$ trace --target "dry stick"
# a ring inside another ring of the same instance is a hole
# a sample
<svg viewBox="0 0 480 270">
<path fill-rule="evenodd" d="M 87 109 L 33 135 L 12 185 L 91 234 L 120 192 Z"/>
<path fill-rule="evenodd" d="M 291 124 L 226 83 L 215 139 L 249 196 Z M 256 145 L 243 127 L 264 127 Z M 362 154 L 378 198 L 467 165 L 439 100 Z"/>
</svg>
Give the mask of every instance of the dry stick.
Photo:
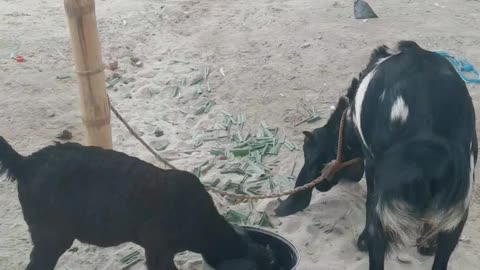
<svg viewBox="0 0 480 270">
<path fill-rule="evenodd" d="M 311 182 L 302 186 L 297 187 L 289 191 L 267 195 L 245 195 L 232 193 L 221 190 L 205 185 L 204 185 L 206 189 L 221 195 L 230 197 L 241 201 L 248 200 L 254 200 L 272 198 L 277 198 L 305 191 L 306 190 L 314 188 L 318 184 L 327 181 L 336 173 L 343 168 L 347 167 L 358 162 L 362 162 L 362 158 L 356 158 L 342 163 L 343 153 L 343 132 L 345 119 L 347 110 L 345 110 L 341 119 L 339 131 L 339 138 L 337 148 L 337 158 L 328 164 L 326 166 L 322 171 L 322 173 L 318 178 Z M 134 137 L 138 140 L 161 162 L 173 169 L 177 169 L 175 167 L 157 154 L 130 126 L 115 108 L 109 100 L 111 110 L 127 128 Z"/>
</svg>

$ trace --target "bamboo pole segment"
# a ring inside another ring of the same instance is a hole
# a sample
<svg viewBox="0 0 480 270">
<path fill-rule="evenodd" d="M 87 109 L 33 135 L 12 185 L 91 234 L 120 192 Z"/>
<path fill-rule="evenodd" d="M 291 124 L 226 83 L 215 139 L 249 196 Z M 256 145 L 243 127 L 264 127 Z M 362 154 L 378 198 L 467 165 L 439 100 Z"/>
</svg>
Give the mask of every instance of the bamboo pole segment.
<svg viewBox="0 0 480 270">
<path fill-rule="evenodd" d="M 68 20 L 73 56 L 80 88 L 80 103 L 82 119 L 86 133 L 86 144 L 89 145 L 99 146 L 108 149 L 112 149 L 112 133 L 110 121 L 111 120 L 110 109 L 106 90 L 105 81 L 104 66 L 101 53 L 101 49 L 96 22 L 95 7 L 95 0 L 64 0 L 64 5 Z"/>
</svg>

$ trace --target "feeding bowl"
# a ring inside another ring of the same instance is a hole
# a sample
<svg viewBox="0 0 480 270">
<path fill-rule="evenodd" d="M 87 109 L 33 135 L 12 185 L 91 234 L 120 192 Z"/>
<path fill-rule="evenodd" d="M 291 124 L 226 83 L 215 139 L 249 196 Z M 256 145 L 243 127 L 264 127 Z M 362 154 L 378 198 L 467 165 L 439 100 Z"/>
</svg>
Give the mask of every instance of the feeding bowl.
<svg viewBox="0 0 480 270">
<path fill-rule="evenodd" d="M 296 247 L 289 241 L 277 234 L 260 228 L 246 226 L 241 227 L 246 230 L 251 239 L 261 245 L 266 246 L 268 245 L 273 252 L 277 259 L 282 270 L 298 270 L 298 266 L 300 261 L 300 256 L 298 251 Z M 205 264 L 204 270 L 212 270 L 212 268 Z M 262 269 L 256 269 L 259 270 L 264 270 Z"/>
</svg>

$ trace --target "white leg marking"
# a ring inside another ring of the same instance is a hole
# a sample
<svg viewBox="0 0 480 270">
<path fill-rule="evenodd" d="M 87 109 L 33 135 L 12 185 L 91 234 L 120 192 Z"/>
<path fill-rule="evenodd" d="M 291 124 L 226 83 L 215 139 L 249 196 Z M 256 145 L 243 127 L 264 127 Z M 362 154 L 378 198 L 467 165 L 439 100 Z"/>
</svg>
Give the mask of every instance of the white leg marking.
<svg viewBox="0 0 480 270">
<path fill-rule="evenodd" d="M 409 108 L 406 105 L 403 98 L 399 96 L 394 103 L 391 110 L 391 114 L 390 117 L 392 122 L 395 121 L 400 121 L 401 123 L 405 123 L 408 117 L 409 112 Z"/>
</svg>

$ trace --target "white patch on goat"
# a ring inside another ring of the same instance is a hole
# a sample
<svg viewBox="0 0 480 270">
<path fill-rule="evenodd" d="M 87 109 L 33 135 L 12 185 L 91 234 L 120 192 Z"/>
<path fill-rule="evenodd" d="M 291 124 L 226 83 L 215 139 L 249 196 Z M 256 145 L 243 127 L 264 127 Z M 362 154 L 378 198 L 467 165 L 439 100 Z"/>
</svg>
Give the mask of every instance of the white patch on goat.
<svg viewBox="0 0 480 270">
<path fill-rule="evenodd" d="M 398 200 L 387 202 L 380 200 L 376 206 L 376 211 L 381 221 L 382 227 L 387 235 L 392 239 L 395 246 L 405 245 L 406 243 L 415 241 L 419 236 L 419 232 L 422 225 L 426 223 L 430 225 L 431 230 L 420 236 L 424 243 L 430 243 L 440 232 L 448 232 L 454 230 L 465 217 L 465 213 L 469 206 L 473 190 L 475 164 L 472 149 L 472 145 L 470 145 L 470 165 L 468 189 L 465 200 L 445 210 L 435 209 L 434 206 L 422 217 L 418 218 L 414 216 L 411 207 L 405 202 Z"/>
<path fill-rule="evenodd" d="M 376 62 L 376 66 L 380 65 L 380 64 L 391 57 L 392 56 L 388 56 L 388 57 L 381 58 Z"/>
<path fill-rule="evenodd" d="M 473 187 L 475 179 L 475 164 L 473 151 L 472 147 L 473 147 L 471 142 L 470 147 L 470 158 L 469 185 L 466 198 L 465 199 L 465 207 L 469 207 L 471 201 L 471 197 L 473 192 Z"/>
<path fill-rule="evenodd" d="M 413 216 L 409 205 L 405 202 L 398 200 L 387 202 L 383 201 L 380 199 L 376 207 L 376 211 L 378 215 L 385 233 L 387 235 L 392 239 L 392 244 L 395 246 L 399 246 L 404 245 L 412 239 L 416 239 L 418 234 L 420 221 Z"/>
<path fill-rule="evenodd" d="M 346 113 L 346 120 L 347 122 L 351 122 L 353 121 L 352 116 L 351 110 L 351 106 L 349 106 Z"/>
<path fill-rule="evenodd" d="M 395 101 L 391 109 L 391 112 L 390 117 L 392 122 L 395 121 L 400 121 L 401 123 L 405 123 L 408 117 L 409 113 L 409 109 L 405 103 L 404 99 L 400 96 L 395 100 Z"/>
<path fill-rule="evenodd" d="M 413 244 L 420 237 L 425 244 L 431 242 L 440 232 L 451 231 L 455 229 L 464 217 L 465 209 L 462 203 L 456 205 L 444 211 L 436 209 L 429 210 L 423 218 L 418 218 L 413 215 L 414 211 L 406 202 L 399 200 L 395 200 L 388 203 L 380 201 L 376 207 L 376 211 L 380 219 L 384 232 L 392 241 L 393 246 L 397 248 L 409 244 Z M 431 225 L 431 230 L 420 235 L 421 228 L 425 223 Z"/>
<path fill-rule="evenodd" d="M 392 56 L 395 55 L 399 54 L 400 52 L 399 50 L 395 50 L 390 48 L 387 48 L 386 52 Z"/>
<path fill-rule="evenodd" d="M 358 88 L 357 93 L 355 99 L 355 111 L 353 119 L 355 125 L 358 131 L 364 146 L 368 151 L 368 146 L 365 140 L 362 130 L 361 125 L 361 121 L 362 107 L 363 103 L 369 84 L 376 72 L 376 68 L 369 73 L 365 76 Z"/>
<path fill-rule="evenodd" d="M 384 100 L 386 91 L 384 90 L 381 95 L 380 94 L 379 100 L 383 102 Z"/>
</svg>

